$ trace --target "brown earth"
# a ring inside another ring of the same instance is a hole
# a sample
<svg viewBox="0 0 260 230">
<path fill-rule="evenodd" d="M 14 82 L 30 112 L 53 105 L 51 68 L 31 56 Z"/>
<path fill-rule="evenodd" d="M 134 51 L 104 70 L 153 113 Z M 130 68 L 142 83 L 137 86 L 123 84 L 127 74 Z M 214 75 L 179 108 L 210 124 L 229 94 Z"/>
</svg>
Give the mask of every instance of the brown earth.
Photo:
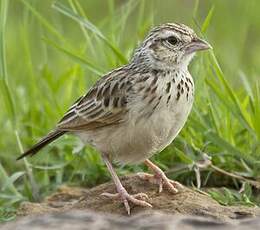
<svg viewBox="0 0 260 230">
<path fill-rule="evenodd" d="M 251 230 L 260 228 L 260 208 L 252 208 L 240 206 L 235 206 L 229 207 L 221 205 L 207 195 L 185 187 L 177 194 L 173 195 L 166 191 L 159 194 L 156 191 L 157 187 L 139 179 L 135 176 L 122 177 L 122 183 L 131 194 L 141 192 L 145 192 L 149 197 L 149 202 L 153 205 L 152 209 L 137 207 L 132 207 L 132 215 L 128 217 L 123 206 L 120 202 L 100 196 L 102 192 L 115 192 L 115 188 L 113 183 L 106 183 L 91 189 L 67 187 L 63 186 L 55 193 L 47 198 L 41 203 L 33 203 L 27 202 L 23 203 L 18 211 L 18 216 L 17 220 L 0 226 L 1 230 L 55 230 L 59 229 L 66 230 L 117 230 L 121 229 L 134 230 L 146 230 L 150 229 L 159 230 L 169 230 L 184 229 L 182 230 L 209 229 L 227 230 L 234 229 L 238 230 L 247 229 Z"/>
<path fill-rule="evenodd" d="M 153 185 L 145 181 L 140 180 L 137 176 L 130 176 L 121 178 L 123 184 L 130 194 L 145 192 L 149 197 L 149 201 L 153 207 L 152 209 L 134 206 L 131 210 L 131 214 L 134 215 L 148 210 L 151 211 L 157 211 L 169 214 L 179 214 L 193 216 L 197 216 L 210 217 L 216 220 L 227 222 L 231 222 L 234 220 L 252 217 L 260 216 L 260 208 L 247 207 L 241 206 L 223 206 L 207 195 L 185 187 L 178 193 L 174 195 L 166 191 L 158 194 L 156 185 Z M 27 202 L 23 203 L 18 211 L 18 216 L 25 216 L 35 214 L 40 214 L 54 212 L 62 212 L 70 210 L 87 210 L 102 213 L 117 214 L 123 216 L 127 216 L 123 205 L 119 202 L 99 195 L 104 192 L 116 193 L 113 182 L 109 182 L 90 189 L 67 187 L 66 186 L 62 187 L 55 193 L 47 198 L 41 203 L 31 203 Z"/>
</svg>

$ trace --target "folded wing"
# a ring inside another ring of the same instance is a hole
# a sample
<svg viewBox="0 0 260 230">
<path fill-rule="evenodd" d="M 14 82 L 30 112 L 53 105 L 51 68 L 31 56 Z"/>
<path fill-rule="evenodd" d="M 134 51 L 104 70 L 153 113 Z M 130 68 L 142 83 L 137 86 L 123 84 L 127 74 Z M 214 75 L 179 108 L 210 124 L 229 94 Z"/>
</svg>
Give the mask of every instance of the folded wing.
<svg viewBox="0 0 260 230">
<path fill-rule="evenodd" d="M 114 125 L 121 123 L 128 116 L 124 116 L 128 113 L 128 104 L 131 99 L 128 95 L 131 90 L 133 90 L 131 78 L 125 77 L 126 73 L 122 70 L 118 70 L 115 72 L 113 72 L 102 78 L 102 81 L 98 81 L 87 94 L 78 99 L 70 108 L 64 116 L 59 122 L 57 126 L 58 129 L 68 131 L 89 130 L 107 126 Z"/>
</svg>

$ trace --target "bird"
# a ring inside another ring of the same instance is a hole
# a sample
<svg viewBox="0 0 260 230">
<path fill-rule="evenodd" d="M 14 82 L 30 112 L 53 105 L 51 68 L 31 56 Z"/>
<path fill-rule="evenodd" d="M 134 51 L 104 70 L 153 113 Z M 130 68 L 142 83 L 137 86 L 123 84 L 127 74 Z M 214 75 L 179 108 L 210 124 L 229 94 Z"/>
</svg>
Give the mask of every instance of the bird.
<svg viewBox="0 0 260 230">
<path fill-rule="evenodd" d="M 85 145 L 90 145 L 98 150 L 114 182 L 117 193 L 103 193 L 103 195 L 112 199 L 117 199 L 124 204 L 127 213 L 130 214 L 130 204 L 139 206 L 152 207 L 145 193 L 129 194 L 122 184 L 113 166 L 112 160 L 123 164 L 139 164 L 143 162 L 154 174 L 138 173 L 140 178 L 158 185 L 160 193 L 164 188 L 175 194 L 183 187 L 179 182 L 169 179 L 162 170 L 149 159 L 153 154 L 160 152 L 172 142 L 182 129 L 191 111 L 194 98 L 194 81 L 188 69 L 189 64 L 197 51 L 212 49 L 208 42 L 198 37 L 190 27 L 179 23 L 165 23 L 152 28 L 145 38 L 135 50 L 129 63 L 111 71 L 103 76 L 82 96 L 72 105 L 53 129 L 37 143 L 17 158 L 17 160 L 34 155 L 45 146 L 65 134 L 77 135 Z"/>
</svg>

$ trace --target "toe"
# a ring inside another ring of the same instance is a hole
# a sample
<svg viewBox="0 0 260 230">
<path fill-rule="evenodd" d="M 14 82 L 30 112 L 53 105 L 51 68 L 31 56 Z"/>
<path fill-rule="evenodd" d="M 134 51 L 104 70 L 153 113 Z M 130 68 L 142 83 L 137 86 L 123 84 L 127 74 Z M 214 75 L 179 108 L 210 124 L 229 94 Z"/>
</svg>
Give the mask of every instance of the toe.
<svg viewBox="0 0 260 230">
<path fill-rule="evenodd" d="M 109 193 L 103 193 L 100 195 L 113 199 L 120 199 L 123 203 L 125 208 L 128 215 L 130 215 L 131 209 L 129 203 L 130 202 L 135 205 L 146 207 L 152 207 L 152 205 L 144 200 L 149 200 L 148 195 L 144 193 L 140 193 L 132 195 L 128 194 L 127 191 L 123 190 L 122 189 L 121 193 L 117 193 L 113 194 Z"/>
<path fill-rule="evenodd" d="M 145 180 L 149 180 L 154 177 L 154 175 L 142 172 L 138 172 L 140 173 L 137 173 L 137 176 L 141 179 Z"/>
<path fill-rule="evenodd" d="M 115 199 L 120 197 L 120 195 L 121 194 L 117 193 L 114 194 L 105 192 L 99 195 L 104 196 L 110 198 Z"/>
<path fill-rule="evenodd" d="M 183 189 L 185 187 L 180 183 L 178 182 L 173 180 L 169 180 L 169 181 L 174 187 L 179 189 Z"/>
<path fill-rule="evenodd" d="M 161 193 L 163 190 L 163 182 L 161 180 L 159 183 L 159 188 L 158 192 Z"/>
<path fill-rule="evenodd" d="M 150 199 L 149 198 L 147 194 L 143 193 L 137 193 L 139 194 L 134 194 L 133 197 L 137 199 L 146 200 Z"/>
<path fill-rule="evenodd" d="M 128 198 L 129 202 L 130 200 L 131 202 L 132 203 L 139 206 L 147 207 L 151 207 L 153 206 L 149 203 L 145 201 L 134 198 L 135 197 L 130 195 Z"/>
<path fill-rule="evenodd" d="M 174 194 L 176 194 L 178 192 L 177 188 L 174 188 L 176 187 L 172 184 L 171 184 L 169 180 L 165 181 L 164 182 L 164 188 L 165 186 L 168 190 L 170 192 Z"/>
<path fill-rule="evenodd" d="M 183 186 L 179 183 L 175 181 L 168 179 L 164 173 L 163 172 L 153 175 L 146 173 L 145 173 L 142 172 L 137 174 L 140 179 L 145 180 L 153 184 L 157 184 L 159 186 L 158 191 L 160 194 L 163 190 L 163 186 L 164 187 L 174 194 L 178 192 L 178 189 L 176 188 L 182 188 Z"/>
<path fill-rule="evenodd" d="M 158 178 L 151 174 L 140 172 L 142 173 L 137 173 L 137 176 L 142 180 L 148 181 L 149 183 L 154 184 L 158 184 Z"/>
<path fill-rule="evenodd" d="M 125 197 L 123 200 L 124 205 L 128 215 L 130 215 L 130 211 L 131 213 L 130 208 L 130 207 L 127 199 Z"/>
</svg>

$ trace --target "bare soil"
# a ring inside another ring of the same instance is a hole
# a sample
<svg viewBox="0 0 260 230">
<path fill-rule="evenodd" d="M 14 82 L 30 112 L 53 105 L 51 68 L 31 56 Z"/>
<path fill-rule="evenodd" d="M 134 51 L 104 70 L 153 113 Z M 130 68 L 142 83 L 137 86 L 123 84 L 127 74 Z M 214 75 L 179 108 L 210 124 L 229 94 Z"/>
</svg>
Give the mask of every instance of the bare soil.
<svg viewBox="0 0 260 230">
<path fill-rule="evenodd" d="M 148 211 L 153 212 L 162 212 L 168 215 L 177 214 L 187 216 L 197 216 L 208 217 L 225 222 L 231 222 L 235 220 L 253 217 L 260 217 L 260 208 L 237 206 L 223 206 L 207 195 L 186 187 L 184 188 L 176 194 L 172 194 L 167 191 L 163 191 L 159 195 L 157 186 L 141 180 L 136 175 L 120 178 L 123 184 L 129 193 L 133 194 L 143 192 L 149 196 L 149 201 L 153 207 L 152 209 L 134 206 L 131 208 L 131 215 L 141 214 Z M 99 195 L 104 192 L 115 193 L 115 185 L 111 182 L 106 183 L 90 189 L 64 186 L 59 188 L 57 192 L 48 197 L 41 203 L 34 203 L 26 202 L 22 204 L 18 211 L 18 216 L 26 216 L 34 214 L 55 213 L 59 213 L 74 210 L 83 210 L 105 214 L 116 214 L 122 216 L 127 216 L 123 205 L 118 201 L 104 197 Z"/>
</svg>

